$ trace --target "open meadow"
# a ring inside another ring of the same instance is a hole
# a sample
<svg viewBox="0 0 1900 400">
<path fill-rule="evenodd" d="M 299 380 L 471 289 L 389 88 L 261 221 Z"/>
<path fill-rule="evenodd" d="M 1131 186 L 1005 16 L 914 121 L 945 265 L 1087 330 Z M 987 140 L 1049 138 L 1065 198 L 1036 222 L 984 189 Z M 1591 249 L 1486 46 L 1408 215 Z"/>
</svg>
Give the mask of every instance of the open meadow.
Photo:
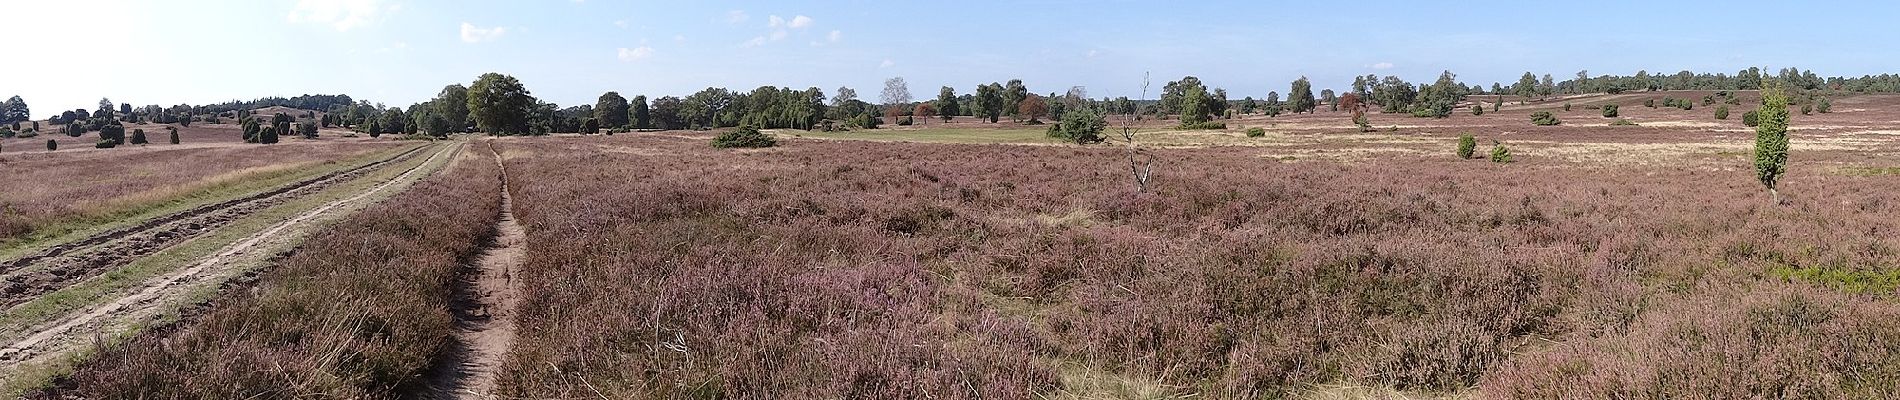
<svg viewBox="0 0 1900 400">
<path fill-rule="evenodd" d="M 1886 28 L 1900 3 L 1859 2 L 1817 24 L 1780 21 L 1827 4 L 1647 2 L 1638 7 L 1532 2 L 1445 5 L 1427 2 L 891 2 L 582 0 L 538 2 L 287 0 L 230 4 L 112 0 L 9 0 L 0 101 L 0 399 L 520 399 L 815 400 L 1900 399 L 1900 76 L 1877 56 L 1900 50 Z"/>
<path fill-rule="evenodd" d="M 315 236 L 241 292 L 224 291 L 198 315 L 103 350 L 39 395 L 193 397 L 299 393 L 329 397 L 425 397 L 463 384 L 441 376 L 443 365 L 474 357 L 456 340 L 476 256 L 494 245 L 503 171 L 524 247 L 510 272 L 509 351 L 480 361 L 499 396 L 537 398 L 1052 398 L 1470 397 L 1493 398 L 1879 397 L 1900 393 L 1900 269 L 1897 131 L 1900 95 L 1842 98 L 1831 115 L 1794 118 L 1785 206 L 1772 204 L 1749 169 L 1747 128 L 1693 112 L 1625 107 L 1635 126 L 1606 126 L 1582 107 L 1601 98 L 1578 98 L 1561 126 L 1529 126 L 1526 110 L 1426 119 L 1378 115 L 1364 133 L 1335 113 L 1230 119 L 1228 130 L 1180 131 L 1146 120 L 1136 138 L 1158 159 L 1150 189 L 1136 191 L 1120 144 L 1076 146 L 1044 138 L 1041 128 L 975 122 L 836 133 L 778 130 L 776 147 L 736 150 L 708 147 L 715 131 L 470 139 L 438 177 Z M 1454 157 L 1458 134 L 1467 132 L 1511 146 L 1511 163 Z"/>
</svg>

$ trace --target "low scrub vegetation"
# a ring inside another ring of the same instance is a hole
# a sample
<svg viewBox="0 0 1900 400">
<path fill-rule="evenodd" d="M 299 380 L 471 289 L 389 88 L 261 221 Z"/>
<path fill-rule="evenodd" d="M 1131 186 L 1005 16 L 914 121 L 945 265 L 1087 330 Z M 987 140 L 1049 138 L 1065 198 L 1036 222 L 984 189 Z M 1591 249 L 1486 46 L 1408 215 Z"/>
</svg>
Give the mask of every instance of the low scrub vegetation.
<svg viewBox="0 0 1900 400">
<path fill-rule="evenodd" d="M 1553 126 L 1561 124 L 1561 121 L 1549 112 L 1547 111 L 1540 111 L 1532 113 L 1531 117 L 1531 121 L 1534 125 L 1543 126 Z"/>
<path fill-rule="evenodd" d="M 500 183 L 494 162 L 478 157 L 461 160 L 452 169 L 315 234 L 294 253 L 260 278 L 254 289 L 232 292 L 214 302 L 206 313 L 179 323 L 163 335 L 144 335 L 105 350 L 66 379 L 55 396 L 171 398 L 248 398 L 258 396 L 311 396 L 333 398 L 397 398 L 415 392 L 432 363 L 451 352 L 454 318 L 448 309 L 465 264 L 492 233 L 500 211 Z"/>
<path fill-rule="evenodd" d="M 1175 395 L 1221 398 L 1285 397 L 1317 384 L 1373 385 L 1417 392 L 1479 390 L 1505 397 L 1565 397 L 1572 393 L 1658 397 L 1891 396 L 1900 356 L 1878 339 L 1893 336 L 1900 305 L 1769 271 L 1786 266 L 1863 265 L 1883 271 L 1899 241 L 1889 235 L 1841 235 L 1890 228 L 1900 209 L 1872 194 L 1899 189 L 1900 182 L 1873 177 L 1804 188 L 1812 207 L 1764 207 L 1750 176 L 1670 168 L 1609 169 L 1502 168 L 1431 157 L 1373 160 L 1362 164 L 1260 163 L 1257 152 L 1235 148 L 1164 151 L 1164 156 L 1194 158 L 1193 166 L 1166 170 L 1144 194 L 1100 172 L 1115 149 L 816 142 L 765 155 L 713 151 L 696 141 L 656 137 L 642 144 L 666 156 L 565 151 L 573 139 L 509 143 L 511 176 L 530 244 L 524 275 L 523 331 L 499 383 L 509 396 L 614 398 L 755 397 L 820 398 L 1033 398 L 1061 391 L 1076 376 L 1153 381 Z"/>
<path fill-rule="evenodd" d="M 743 126 L 721 134 L 713 139 L 712 146 L 718 148 L 755 148 L 774 147 L 777 143 L 774 138 L 763 133 L 754 126 Z"/>
</svg>

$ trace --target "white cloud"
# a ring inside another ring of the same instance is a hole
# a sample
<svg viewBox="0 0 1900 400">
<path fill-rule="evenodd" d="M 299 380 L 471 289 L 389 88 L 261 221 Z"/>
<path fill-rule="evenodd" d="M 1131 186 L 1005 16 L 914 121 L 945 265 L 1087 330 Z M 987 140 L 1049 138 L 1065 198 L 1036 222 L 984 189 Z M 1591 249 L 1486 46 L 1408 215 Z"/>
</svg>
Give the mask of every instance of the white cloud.
<svg viewBox="0 0 1900 400">
<path fill-rule="evenodd" d="M 613 24 L 618 27 L 622 29 L 626 29 L 628 26 L 628 22 L 625 20 L 616 20 Z"/>
<path fill-rule="evenodd" d="M 773 28 L 780 28 L 784 26 L 786 22 L 784 19 L 776 15 L 770 15 L 769 18 L 768 27 Z"/>
<path fill-rule="evenodd" d="M 797 15 L 789 23 L 789 28 L 799 29 L 806 28 L 812 25 L 814 22 L 812 18 L 802 15 Z"/>
<path fill-rule="evenodd" d="M 1092 49 L 1087 52 L 1086 57 L 1089 58 L 1094 58 L 1098 56 L 1100 51 Z"/>
<path fill-rule="evenodd" d="M 788 36 L 788 32 L 783 30 L 779 30 L 771 33 L 770 36 L 771 40 L 776 41 L 783 40 Z"/>
<path fill-rule="evenodd" d="M 767 38 L 763 36 L 759 36 L 754 38 L 747 41 L 742 44 L 743 47 L 757 47 L 766 44 Z"/>
<path fill-rule="evenodd" d="M 400 10 L 400 6 L 393 4 L 385 6 L 382 0 L 298 0 L 288 15 L 287 20 L 293 23 L 313 23 L 330 25 L 339 31 L 344 31 L 374 23 L 386 15 Z"/>
<path fill-rule="evenodd" d="M 748 21 L 750 17 L 744 10 L 732 10 L 727 13 L 726 21 L 730 24 L 739 24 Z"/>
<path fill-rule="evenodd" d="M 675 35 L 672 39 L 676 42 L 684 42 L 688 39 L 685 36 L 681 35 Z"/>
<path fill-rule="evenodd" d="M 631 49 L 622 47 L 618 49 L 618 58 L 623 61 L 631 62 L 649 58 L 655 51 L 649 46 L 642 46 Z"/>
<path fill-rule="evenodd" d="M 463 22 L 460 27 L 460 34 L 461 40 L 467 43 L 476 43 L 495 40 L 503 36 L 507 32 L 506 27 L 481 28 L 467 22 Z"/>
<path fill-rule="evenodd" d="M 837 42 L 841 40 L 842 36 L 841 31 L 837 30 L 833 30 L 828 34 L 827 38 L 829 42 Z"/>
<path fill-rule="evenodd" d="M 1374 64 L 1368 66 L 1373 69 L 1380 70 L 1390 69 L 1396 66 L 1392 63 L 1388 62 L 1382 62 Z"/>
<path fill-rule="evenodd" d="M 886 59 L 880 63 L 879 68 L 888 68 L 893 66 L 896 64 L 892 60 Z"/>
</svg>

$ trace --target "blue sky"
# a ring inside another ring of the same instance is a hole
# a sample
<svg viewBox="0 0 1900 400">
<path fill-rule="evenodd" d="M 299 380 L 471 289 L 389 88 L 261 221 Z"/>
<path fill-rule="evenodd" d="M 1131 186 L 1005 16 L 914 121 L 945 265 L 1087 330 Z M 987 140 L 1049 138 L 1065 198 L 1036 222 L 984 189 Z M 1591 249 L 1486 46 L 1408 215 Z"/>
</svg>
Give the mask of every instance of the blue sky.
<svg viewBox="0 0 1900 400">
<path fill-rule="evenodd" d="M 1509 83 L 1526 70 L 1565 79 L 1584 69 L 1595 75 L 1689 70 L 1731 72 L 1750 66 L 1799 66 L 1827 76 L 1900 72 L 1899 41 L 1890 21 L 1900 10 L 1893 2 L 1672 2 L 1358 1 L 1352 2 L 910 1 L 312 0 L 0 0 L 0 15 L 16 16 L 0 27 L 14 51 L 0 67 L 0 96 L 23 95 L 39 119 L 63 109 L 93 108 L 101 96 L 138 105 L 212 102 L 311 93 L 346 94 L 399 107 L 427 99 L 446 84 L 467 82 L 491 70 L 516 76 L 537 96 L 562 105 L 589 104 L 607 89 L 631 95 L 684 95 L 712 85 L 743 91 L 763 85 L 857 89 L 861 97 L 874 101 L 885 77 L 904 76 L 915 98 L 930 97 L 944 84 L 969 93 L 977 84 L 1022 78 L 1034 92 L 1058 92 L 1080 85 L 1093 96 L 1138 96 L 1143 71 L 1152 71 L 1155 91 L 1166 81 L 1192 74 L 1238 98 L 1286 90 L 1287 82 L 1304 74 L 1319 88 L 1346 88 L 1354 75 L 1396 75 L 1418 83 L 1449 69 L 1469 84 Z"/>
</svg>

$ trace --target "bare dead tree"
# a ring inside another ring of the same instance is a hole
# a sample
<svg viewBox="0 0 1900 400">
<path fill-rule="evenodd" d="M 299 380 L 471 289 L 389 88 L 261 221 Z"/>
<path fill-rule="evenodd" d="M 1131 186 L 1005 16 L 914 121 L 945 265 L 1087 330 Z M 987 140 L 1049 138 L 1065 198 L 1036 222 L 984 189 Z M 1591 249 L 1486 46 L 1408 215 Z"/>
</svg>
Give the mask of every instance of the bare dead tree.
<svg viewBox="0 0 1900 400">
<path fill-rule="evenodd" d="M 1136 138 L 1136 121 L 1140 113 L 1138 109 L 1135 113 L 1122 114 L 1121 135 L 1127 147 L 1128 163 L 1138 191 L 1143 193 L 1147 190 L 1152 174 L 1152 169 L 1158 158 L 1140 148 Z M 1149 73 L 1144 73 L 1141 95 L 1139 101 L 1145 102 L 1145 97 L 1151 83 Z"/>
</svg>

